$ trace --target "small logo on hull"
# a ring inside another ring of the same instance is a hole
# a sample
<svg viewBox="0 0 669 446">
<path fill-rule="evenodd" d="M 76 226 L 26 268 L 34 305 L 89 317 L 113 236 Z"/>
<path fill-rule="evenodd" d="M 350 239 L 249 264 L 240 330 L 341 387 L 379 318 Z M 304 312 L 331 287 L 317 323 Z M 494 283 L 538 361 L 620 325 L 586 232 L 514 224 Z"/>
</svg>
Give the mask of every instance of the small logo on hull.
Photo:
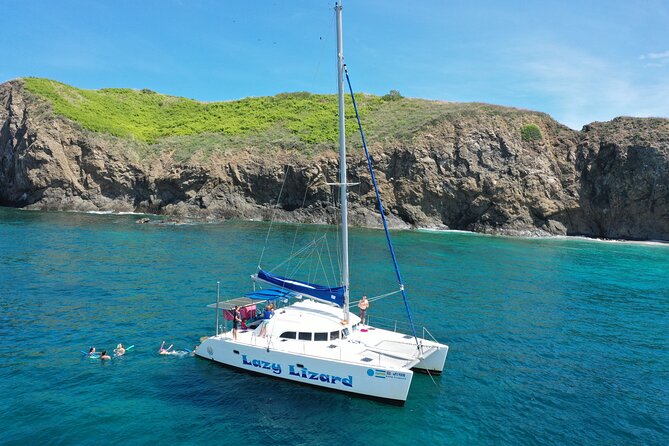
<svg viewBox="0 0 669 446">
<path fill-rule="evenodd" d="M 391 379 L 406 380 L 406 373 L 402 372 L 391 371 L 387 371 L 378 369 L 368 369 L 367 372 L 368 376 L 383 379 Z"/>
</svg>

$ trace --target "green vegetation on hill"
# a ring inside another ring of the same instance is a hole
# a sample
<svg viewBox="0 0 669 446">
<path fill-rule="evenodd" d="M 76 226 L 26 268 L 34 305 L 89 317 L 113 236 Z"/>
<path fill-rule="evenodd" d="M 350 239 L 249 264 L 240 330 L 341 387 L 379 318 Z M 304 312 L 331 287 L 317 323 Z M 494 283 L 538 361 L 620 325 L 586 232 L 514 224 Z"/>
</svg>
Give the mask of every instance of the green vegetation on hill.
<svg viewBox="0 0 669 446">
<path fill-rule="evenodd" d="M 521 129 L 521 136 L 523 141 L 538 141 L 542 139 L 542 135 L 541 131 L 537 125 L 533 124 L 526 124 Z"/>
<path fill-rule="evenodd" d="M 262 149 L 285 148 L 306 152 L 334 148 L 338 139 L 337 100 L 335 95 L 311 94 L 307 92 L 285 93 L 270 97 L 255 97 L 232 101 L 208 103 L 160 94 L 149 90 L 117 89 L 83 90 L 55 81 L 39 78 L 24 78 L 24 88 L 35 95 L 47 100 L 55 113 L 78 123 L 87 130 L 133 140 L 141 157 L 167 151 L 182 159 L 188 159 L 196 153 L 205 154 L 247 147 Z M 372 142 L 408 141 L 420 130 L 450 116 L 490 114 L 500 115 L 520 113 L 518 110 L 481 104 L 460 104 L 405 98 L 394 90 L 382 97 L 360 94 L 356 96 L 366 133 Z M 358 131 L 350 98 L 347 96 L 347 134 L 354 134 Z"/>
<path fill-rule="evenodd" d="M 312 95 L 308 93 L 282 94 L 272 97 L 249 98 L 227 102 L 204 103 L 189 99 L 163 95 L 147 90 L 116 89 L 84 90 L 46 79 L 28 78 L 23 81 L 27 90 L 50 101 L 56 114 L 63 116 L 79 123 L 85 128 L 97 132 L 103 132 L 122 137 L 132 137 L 138 140 L 151 143 L 165 137 L 189 135 L 204 133 L 219 133 L 227 135 L 240 135 L 264 131 L 280 123 L 306 143 L 335 142 L 337 130 L 337 99 L 329 95 Z M 367 107 L 381 102 L 379 98 L 369 97 L 365 100 Z"/>
</svg>

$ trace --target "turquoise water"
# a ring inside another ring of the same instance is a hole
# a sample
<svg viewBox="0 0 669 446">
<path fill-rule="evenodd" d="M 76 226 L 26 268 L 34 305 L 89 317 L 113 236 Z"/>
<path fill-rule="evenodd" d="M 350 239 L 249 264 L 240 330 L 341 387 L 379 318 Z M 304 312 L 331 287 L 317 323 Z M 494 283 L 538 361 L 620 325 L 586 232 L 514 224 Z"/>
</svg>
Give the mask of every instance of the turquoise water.
<svg viewBox="0 0 669 446">
<path fill-rule="evenodd" d="M 412 305 L 414 319 L 451 348 L 444 373 L 434 384 L 427 375 L 416 375 L 406 406 L 400 408 L 262 377 L 240 373 L 194 357 L 164 357 L 155 352 L 163 340 L 188 349 L 214 330 L 214 315 L 205 305 L 215 301 L 217 280 L 225 297 L 250 288 L 248 277 L 257 265 L 268 224 L 235 222 L 184 226 L 135 224 L 136 216 L 25 212 L 0 208 L 0 408 L 0 444 L 145 444 L 161 441 L 170 444 L 284 444 L 288 445 L 457 444 L 669 444 L 669 246 L 556 239 L 516 239 L 457 233 L 396 232 L 396 248 Z M 392 270 L 380 231 L 353 230 L 351 235 L 352 287 L 354 293 L 378 294 L 391 290 Z M 262 263 L 271 265 L 284 257 L 275 253 L 314 236 L 324 228 L 301 226 L 275 225 Z M 137 346 L 123 358 L 105 362 L 83 359 L 80 352 L 92 345 L 110 350 L 119 342 Z M 403 318 L 401 302 L 394 296 L 372 303 L 370 318 Z"/>
</svg>

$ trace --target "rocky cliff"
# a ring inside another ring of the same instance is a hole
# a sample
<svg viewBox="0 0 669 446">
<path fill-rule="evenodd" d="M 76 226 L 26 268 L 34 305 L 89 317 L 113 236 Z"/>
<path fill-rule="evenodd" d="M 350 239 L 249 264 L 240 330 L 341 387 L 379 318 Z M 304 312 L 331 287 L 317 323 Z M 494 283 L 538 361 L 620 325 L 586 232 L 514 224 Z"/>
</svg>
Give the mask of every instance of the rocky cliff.
<svg viewBox="0 0 669 446">
<path fill-rule="evenodd" d="M 409 141 L 372 142 L 370 147 L 387 212 L 394 227 L 433 227 L 513 234 L 560 234 L 629 239 L 669 239 L 669 119 L 617 118 L 610 122 L 589 124 L 580 132 L 569 129 L 544 114 L 491 106 L 453 114 L 441 114 L 416 131 Z M 0 85 L 0 205 L 37 209 L 137 211 L 206 219 L 268 219 L 273 211 L 276 218 L 287 221 L 332 222 L 336 195 L 327 182 L 337 182 L 337 155 L 327 150 L 310 156 L 294 150 L 250 146 L 244 150 L 179 163 L 168 151 L 140 160 L 123 147 L 134 142 L 83 130 L 77 123 L 54 115 L 46 102 L 28 93 L 20 80 Z M 349 163 L 350 181 L 360 183 L 350 190 L 350 217 L 353 225 L 378 226 L 371 180 L 359 148 L 352 147 Z M 522 134 L 528 126 L 536 128 L 536 136 Z"/>
</svg>

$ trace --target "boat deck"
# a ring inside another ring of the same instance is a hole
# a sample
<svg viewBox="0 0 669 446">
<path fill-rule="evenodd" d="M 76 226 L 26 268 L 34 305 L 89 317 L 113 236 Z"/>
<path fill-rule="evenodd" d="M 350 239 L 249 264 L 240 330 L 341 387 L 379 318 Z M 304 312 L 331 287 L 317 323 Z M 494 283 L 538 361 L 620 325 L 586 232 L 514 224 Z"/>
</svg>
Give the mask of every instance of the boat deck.
<svg viewBox="0 0 669 446">
<path fill-rule="evenodd" d="M 434 342 L 420 339 L 423 346 L 422 355 L 412 336 L 378 328 L 364 326 L 348 335 L 345 339 L 325 341 L 305 341 L 293 339 L 281 339 L 273 336 L 261 337 L 257 335 L 255 330 L 239 330 L 236 341 L 232 341 L 232 331 L 225 332 L 218 336 L 233 342 L 297 354 L 307 357 L 315 357 L 353 363 L 365 363 L 370 366 L 391 369 L 409 369 L 422 359 L 438 349 L 439 345 Z"/>
</svg>

